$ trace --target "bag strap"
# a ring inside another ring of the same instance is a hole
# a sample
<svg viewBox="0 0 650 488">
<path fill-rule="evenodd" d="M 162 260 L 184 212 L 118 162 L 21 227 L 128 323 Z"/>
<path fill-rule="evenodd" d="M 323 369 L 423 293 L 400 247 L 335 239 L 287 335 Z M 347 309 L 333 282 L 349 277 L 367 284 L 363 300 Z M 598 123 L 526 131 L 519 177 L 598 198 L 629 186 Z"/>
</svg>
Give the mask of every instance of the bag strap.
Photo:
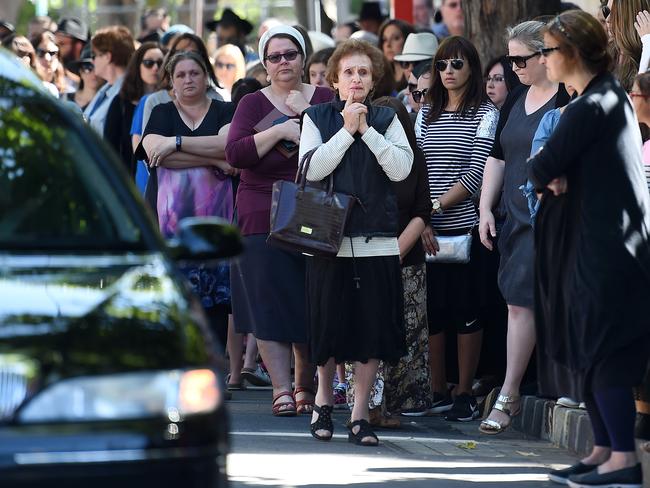
<svg viewBox="0 0 650 488">
<path fill-rule="evenodd" d="M 309 168 L 310 162 L 313 155 L 316 151 L 318 147 L 315 147 L 303 155 L 303 156 L 299 164 L 298 170 L 296 174 L 295 183 L 300 185 L 303 189 L 306 183 L 306 175 Z"/>
<path fill-rule="evenodd" d="M 299 167 L 296 175 L 295 182 L 299 186 L 299 190 L 304 190 L 307 181 L 306 177 L 312 157 L 318 148 L 318 146 L 304 154 L 299 164 Z M 328 197 L 332 197 L 334 192 L 333 174 L 328 175 L 328 188 L 327 193 Z"/>
</svg>

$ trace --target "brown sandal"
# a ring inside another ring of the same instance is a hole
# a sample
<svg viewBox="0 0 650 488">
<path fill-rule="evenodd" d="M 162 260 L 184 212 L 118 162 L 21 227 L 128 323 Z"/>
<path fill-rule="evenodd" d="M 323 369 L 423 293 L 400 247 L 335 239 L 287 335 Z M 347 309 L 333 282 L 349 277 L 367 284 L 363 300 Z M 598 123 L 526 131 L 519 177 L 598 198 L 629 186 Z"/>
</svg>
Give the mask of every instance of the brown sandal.
<svg viewBox="0 0 650 488">
<path fill-rule="evenodd" d="M 296 407 L 296 403 L 291 392 L 287 391 L 283 391 L 273 396 L 272 405 L 272 412 L 274 416 L 286 417 L 295 416 L 297 412 Z M 292 401 L 279 402 L 277 401 L 284 396 L 291 397 Z"/>
<path fill-rule="evenodd" d="M 296 387 L 293 394 L 294 401 L 295 399 L 296 410 L 298 414 L 312 414 L 314 409 L 315 401 L 315 393 L 312 388 L 302 387 Z M 311 400 L 306 399 L 298 400 L 297 395 L 301 393 L 307 394 L 312 396 Z"/>
</svg>

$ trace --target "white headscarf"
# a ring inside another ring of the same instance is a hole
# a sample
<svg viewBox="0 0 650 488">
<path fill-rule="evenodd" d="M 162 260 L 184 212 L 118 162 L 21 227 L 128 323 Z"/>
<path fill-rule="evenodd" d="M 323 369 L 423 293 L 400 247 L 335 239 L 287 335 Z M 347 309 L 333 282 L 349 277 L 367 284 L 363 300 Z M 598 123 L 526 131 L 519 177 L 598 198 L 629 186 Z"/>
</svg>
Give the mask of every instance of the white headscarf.
<svg viewBox="0 0 650 488">
<path fill-rule="evenodd" d="M 258 48 L 260 61 L 266 69 L 266 61 L 264 58 L 264 53 L 266 46 L 271 39 L 273 37 L 279 34 L 285 34 L 293 38 L 300 46 L 302 50 L 303 62 L 303 67 L 306 62 L 305 56 L 306 50 L 304 38 L 299 31 L 288 25 L 280 25 L 271 28 L 264 33 L 260 39 Z"/>
</svg>

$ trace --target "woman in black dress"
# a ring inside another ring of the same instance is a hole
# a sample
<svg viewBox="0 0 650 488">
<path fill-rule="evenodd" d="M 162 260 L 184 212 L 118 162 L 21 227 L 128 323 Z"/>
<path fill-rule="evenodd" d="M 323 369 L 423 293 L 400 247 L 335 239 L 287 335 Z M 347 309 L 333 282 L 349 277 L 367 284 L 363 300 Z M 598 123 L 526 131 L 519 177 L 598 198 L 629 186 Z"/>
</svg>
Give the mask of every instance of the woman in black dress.
<svg viewBox="0 0 650 488">
<path fill-rule="evenodd" d="M 542 30 L 545 24 L 535 21 L 526 21 L 508 30 L 508 59 L 512 64 L 513 70 L 524 86 L 513 89 L 502 108 L 494 146 L 485 166 L 480 204 L 480 221 L 479 230 L 481 241 L 491 251 L 496 240 L 496 229 L 493 209 L 501 197 L 501 205 L 507 216 L 497 241 L 500 258 L 498 285 L 508 306 L 507 363 L 505 379 L 496 403 L 488 418 L 482 422 L 479 430 L 486 434 L 498 434 L 508 428 L 521 406 L 519 389 L 535 345 L 535 330 L 533 310 L 534 262 L 533 232 L 527 202 L 519 188 L 526 183 L 526 162 L 530 155 L 532 141 L 541 119 L 546 112 L 567 103 L 568 96 L 563 88 L 547 78 L 545 68 L 540 63 L 540 50 L 543 46 Z"/>
<path fill-rule="evenodd" d="M 183 218 L 198 216 L 216 216 L 232 221 L 234 203 L 231 176 L 238 172 L 225 161 L 225 148 L 228 126 L 233 116 L 234 106 L 230 103 L 214 100 L 207 95 L 209 67 L 205 64 L 201 56 L 193 52 L 179 52 L 169 60 L 167 67 L 176 96 L 176 100 L 158 105 L 154 108 L 136 153 L 139 159 L 146 160 L 150 166 L 156 167 L 157 195 L 157 213 L 160 229 L 164 237 L 169 238 L 175 235 L 179 223 Z M 230 292 L 228 265 L 204 263 L 199 266 L 187 267 L 183 271 L 206 311 L 213 330 L 218 337 L 222 346 L 226 343 L 228 314 L 230 310 Z"/>
<path fill-rule="evenodd" d="M 577 391 L 562 391 L 562 384 L 555 393 L 585 400 L 594 433 L 594 447 L 592 453 L 575 466 L 549 474 L 551 479 L 573 487 L 642 486 L 642 472 L 636 456 L 634 438 L 635 408 L 632 388 L 641 382 L 650 350 L 650 330 L 647 317 L 648 291 L 650 287 L 650 200 L 642 161 L 640 132 L 628 96 L 617 80 L 608 71 L 607 35 L 596 19 L 580 11 L 568 11 L 550 22 L 544 37 L 543 61 L 551 80 L 573 86 L 579 95 L 566 109 L 556 129 L 540 152 L 531 161 L 529 176 L 538 191 L 544 191 L 536 223 L 536 320 L 538 327 L 539 355 L 541 363 L 558 363 L 579 381 Z"/>
</svg>

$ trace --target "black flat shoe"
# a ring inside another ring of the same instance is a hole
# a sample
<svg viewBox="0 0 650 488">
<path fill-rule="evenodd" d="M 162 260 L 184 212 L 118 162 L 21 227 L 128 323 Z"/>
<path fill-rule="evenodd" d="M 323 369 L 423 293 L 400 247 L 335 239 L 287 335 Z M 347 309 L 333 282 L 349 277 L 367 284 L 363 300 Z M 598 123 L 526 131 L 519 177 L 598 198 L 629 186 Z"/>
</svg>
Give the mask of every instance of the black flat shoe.
<svg viewBox="0 0 650 488">
<path fill-rule="evenodd" d="M 361 419 L 362 420 L 353 421 L 348 424 L 349 433 L 348 437 L 348 441 L 363 446 L 368 446 L 373 447 L 378 445 L 379 443 L 378 439 L 376 435 L 373 431 L 368 421 Z M 372 441 L 363 441 L 363 439 L 368 437 L 374 438 L 374 442 Z M 359 426 L 359 429 L 356 434 L 352 430 L 357 426 Z"/>
<path fill-rule="evenodd" d="M 597 469 L 581 475 L 573 475 L 569 477 L 568 485 L 572 488 L 642 488 L 643 482 L 643 477 L 641 463 L 634 466 L 601 474 L 598 473 Z"/>
<path fill-rule="evenodd" d="M 553 470 L 549 472 L 548 476 L 550 481 L 554 482 L 559 484 L 568 485 L 569 476 L 582 474 L 587 473 L 597 468 L 597 465 L 587 465 L 580 462 L 567 468 L 557 470 Z"/>
<path fill-rule="evenodd" d="M 318 417 L 316 421 L 310 424 L 310 431 L 312 436 L 318 440 L 324 441 L 328 441 L 332 439 L 334 428 L 331 416 L 333 410 L 333 406 L 327 405 L 319 406 L 314 404 L 313 411 L 317 413 Z M 316 432 L 320 430 L 324 430 L 329 431 L 329 435 L 320 435 Z"/>
</svg>

